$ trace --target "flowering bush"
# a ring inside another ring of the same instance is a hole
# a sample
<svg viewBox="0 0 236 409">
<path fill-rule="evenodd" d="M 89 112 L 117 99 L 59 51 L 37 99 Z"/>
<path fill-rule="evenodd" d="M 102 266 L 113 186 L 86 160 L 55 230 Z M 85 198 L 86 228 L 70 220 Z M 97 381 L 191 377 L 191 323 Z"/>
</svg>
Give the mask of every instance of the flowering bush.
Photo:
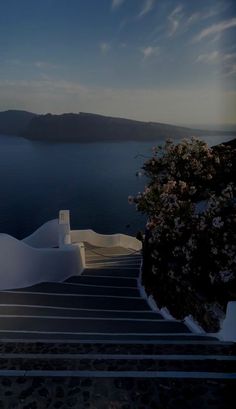
<svg viewBox="0 0 236 409">
<path fill-rule="evenodd" d="M 223 303 L 227 297 L 231 299 L 236 296 L 236 217 L 235 184 L 232 169 L 234 151 L 230 147 L 222 145 L 215 148 L 209 148 L 205 142 L 193 138 L 189 140 L 184 140 L 176 145 L 168 140 L 163 147 L 159 146 L 153 149 L 153 157 L 144 164 L 143 168 L 150 181 L 143 193 L 134 198 L 129 197 L 129 202 L 136 202 L 137 209 L 148 216 L 146 235 L 146 245 L 151 258 L 151 271 L 153 275 L 167 277 L 175 282 L 177 291 L 182 286 L 205 293 L 209 299 L 222 299 Z"/>
</svg>

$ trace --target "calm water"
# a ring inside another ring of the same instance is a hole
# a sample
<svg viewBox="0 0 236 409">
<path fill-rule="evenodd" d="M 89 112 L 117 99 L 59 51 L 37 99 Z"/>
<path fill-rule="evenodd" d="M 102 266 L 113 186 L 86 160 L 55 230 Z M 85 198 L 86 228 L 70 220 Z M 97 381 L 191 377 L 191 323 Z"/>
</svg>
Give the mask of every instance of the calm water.
<svg viewBox="0 0 236 409">
<path fill-rule="evenodd" d="M 31 233 L 44 222 L 57 217 L 59 209 L 71 209 L 71 228 L 91 228 L 100 233 L 109 233 L 120 232 L 132 234 L 145 227 L 145 218 L 135 211 L 135 207 L 128 204 L 127 197 L 142 191 L 145 184 L 145 178 L 136 176 L 136 172 L 140 169 L 145 159 L 142 155 L 150 157 L 153 142 L 147 143 L 130 142 L 122 143 L 65 144 L 52 144 L 40 142 L 33 142 L 15 137 L 0 136 L 0 173 L 1 177 L 0 192 L 0 231 L 22 238 Z M 205 137 L 209 144 L 215 144 L 226 140 L 228 138 L 218 137 L 214 139 Z"/>
</svg>

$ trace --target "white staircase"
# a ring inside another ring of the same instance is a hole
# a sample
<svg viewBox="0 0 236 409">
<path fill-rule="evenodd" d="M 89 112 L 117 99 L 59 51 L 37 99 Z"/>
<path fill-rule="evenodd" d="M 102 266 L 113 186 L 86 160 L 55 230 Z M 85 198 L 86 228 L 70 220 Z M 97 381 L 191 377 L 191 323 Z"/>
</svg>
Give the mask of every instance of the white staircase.
<svg viewBox="0 0 236 409">
<path fill-rule="evenodd" d="M 200 396 L 197 388 L 210 382 L 208 387 L 215 393 L 216 387 L 227 387 L 236 380 L 236 357 L 235 344 L 228 342 L 222 342 L 214 336 L 193 334 L 182 321 L 164 319 L 162 315 L 151 310 L 145 298 L 140 295 L 138 281 L 141 259 L 141 252 L 120 247 L 98 247 L 85 244 L 86 267 L 81 275 L 73 276 L 60 283 L 45 282 L 28 287 L 0 292 L 0 381 L 2 398 L 6 408 L 10 407 L 12 395 L 8 395 L 6 382 L 10 381 L 10 388 L 22 394 L 23 402 L 31 402 L 25 390 L 30 390 L 34 397 L 34 401 L 40 400 L 40 393 L 48 395 L 49 388 L 59 388 L 63 381 L 63 393 L 74 393 L 74 406 L 62 406 L 60 407 L 108 408 L 113 398 L 121 404 L 114 408 L 151 408 L 160 403 L 161 384 L 167 397 L 171 390 L 178 390 L 189 383 L 196 396 Z M 150 400 L 145 406 L 139 393 L 146 384 Z M 217 400 L 225 405 L 225 395 L 221 395 Z M 23 385 L 21 391 L 17 382 Z M 61 401 L 55 396 L 55 402 Z M 66 401 L 72 399 L 66 395 Z M 30 409 L 36 406 L 24 406 Z M 87 405 L 93 401 L 94 406 Z M 218 408 L 213 405 L 209 408 Z"/>
</svg>

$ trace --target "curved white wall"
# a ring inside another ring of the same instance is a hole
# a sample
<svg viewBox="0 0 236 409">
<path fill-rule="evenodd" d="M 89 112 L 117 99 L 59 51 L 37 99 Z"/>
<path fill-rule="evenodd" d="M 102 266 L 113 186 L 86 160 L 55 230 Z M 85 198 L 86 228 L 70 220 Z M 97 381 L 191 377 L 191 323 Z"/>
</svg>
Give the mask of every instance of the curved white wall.
<svg viewBox="0 0 236 409">
<path fill-rule="evenodd" d="M 142 246 L 141 242 L 134 237 L 122 234 L 118 234 L 106 235 L 97 233 L 90 229 L 85 230 L 70 230 L 70 238 L 72 243 L 87 242 L 93 245 L 103 247 L 114 247 L 118 246 L 131 249 L 135 251 L 141 250 Z M 54 219 L 46 223 L 40 227 L 33 233 L 29 236 L 22 240 L 22 241 L 30 246 L 37 248 L 50 248 L 59 246 L 60 236 L 62 235 L 61 229 L 65 226 L 60 224 L 58 219 Z M 66 229 L 67 227 L 66 223 L 65 225 Z"/>
<path fill-rule="evenodd" d="M 95 246 L 102 247 L 122 247 L 131 249 L 135 251 L 139 251 L 142 247 L 142 243 L 134 237 L 122 234 L 105 235 L 96 233 L 92 230 L 71 230 L 71 239 L 72 243 L 87 242 Z"/>
<path fill-rule="evenodd" d="M 80 274 L 83 269 L 83 264 L 79 245 L 73 245 L 65 246 L 59 249 L 40 249 L 31 247 L 25 243 L 5 234 L 0 234 L 0 290 L 18 288 L 32 285 L 44 281 L 51 281 L 58 282 L 63 280 L 72 275 Z"/>
<path fill-rule="evenodd" d="M 54 219 L 47 222 L 41 226 L 33 233 L 29 236 L 22 240 L 22 241 L 30 246 L 38 248 L 46 248 L 57 247 L 59 244 L 59 221 L 58 219 Z"/>
<path fill-rule="evenodd" d="M 21 241 L 5 234 L 0 234 L 0 290 L 17 288 L 29 286 L 40 282 L 47 281 L 58 282 L 63 280 L 72 275 L 77 275 L 81 273 L 85 266 L 85 257 L 83 241 L 99 247 L 124 247 L 138 252 L 142 247 L 142 243 L 133 237 L 122 234 L 105 235 L 99 234 L 91 230 L 75 230 L 70 231 L 69 224 L 64 222 L 60 224 L 58 219 L 47 222 L 43 225 L 32 234 Z M 68 244 L 64 238 L 69 234 L 70 241 L 74 244 Z"/>
<path fill-rule="evenodd" d="M 236 301 L 230 301 L 227 306 L 226 315 L 222 325 L 222 327 L 218 335 L 220 336 L 222 340 L 236 342 Z"/>
</svg>

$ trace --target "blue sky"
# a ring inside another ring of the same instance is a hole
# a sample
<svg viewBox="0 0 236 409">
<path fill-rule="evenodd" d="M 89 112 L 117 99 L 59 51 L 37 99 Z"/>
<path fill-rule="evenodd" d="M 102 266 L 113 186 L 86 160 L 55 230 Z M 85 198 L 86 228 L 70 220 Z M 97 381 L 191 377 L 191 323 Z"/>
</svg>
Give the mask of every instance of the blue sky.
<svg viewBox="0 0 236 409">
<path fill-rule="evenodd" d="M 9 109 L 25 109 L 40 113 L 49 112 L 55 113 L 84 111 L 138 119 L 190 125 L 195 124 L 236 124 L 234 105 L 236 105 L 236 48 L 234 40 L 236 32 L 236 13 L 234 1 L 202 0 L 47 0 L 0 0 L 0 110 Z"/>
</svg>

